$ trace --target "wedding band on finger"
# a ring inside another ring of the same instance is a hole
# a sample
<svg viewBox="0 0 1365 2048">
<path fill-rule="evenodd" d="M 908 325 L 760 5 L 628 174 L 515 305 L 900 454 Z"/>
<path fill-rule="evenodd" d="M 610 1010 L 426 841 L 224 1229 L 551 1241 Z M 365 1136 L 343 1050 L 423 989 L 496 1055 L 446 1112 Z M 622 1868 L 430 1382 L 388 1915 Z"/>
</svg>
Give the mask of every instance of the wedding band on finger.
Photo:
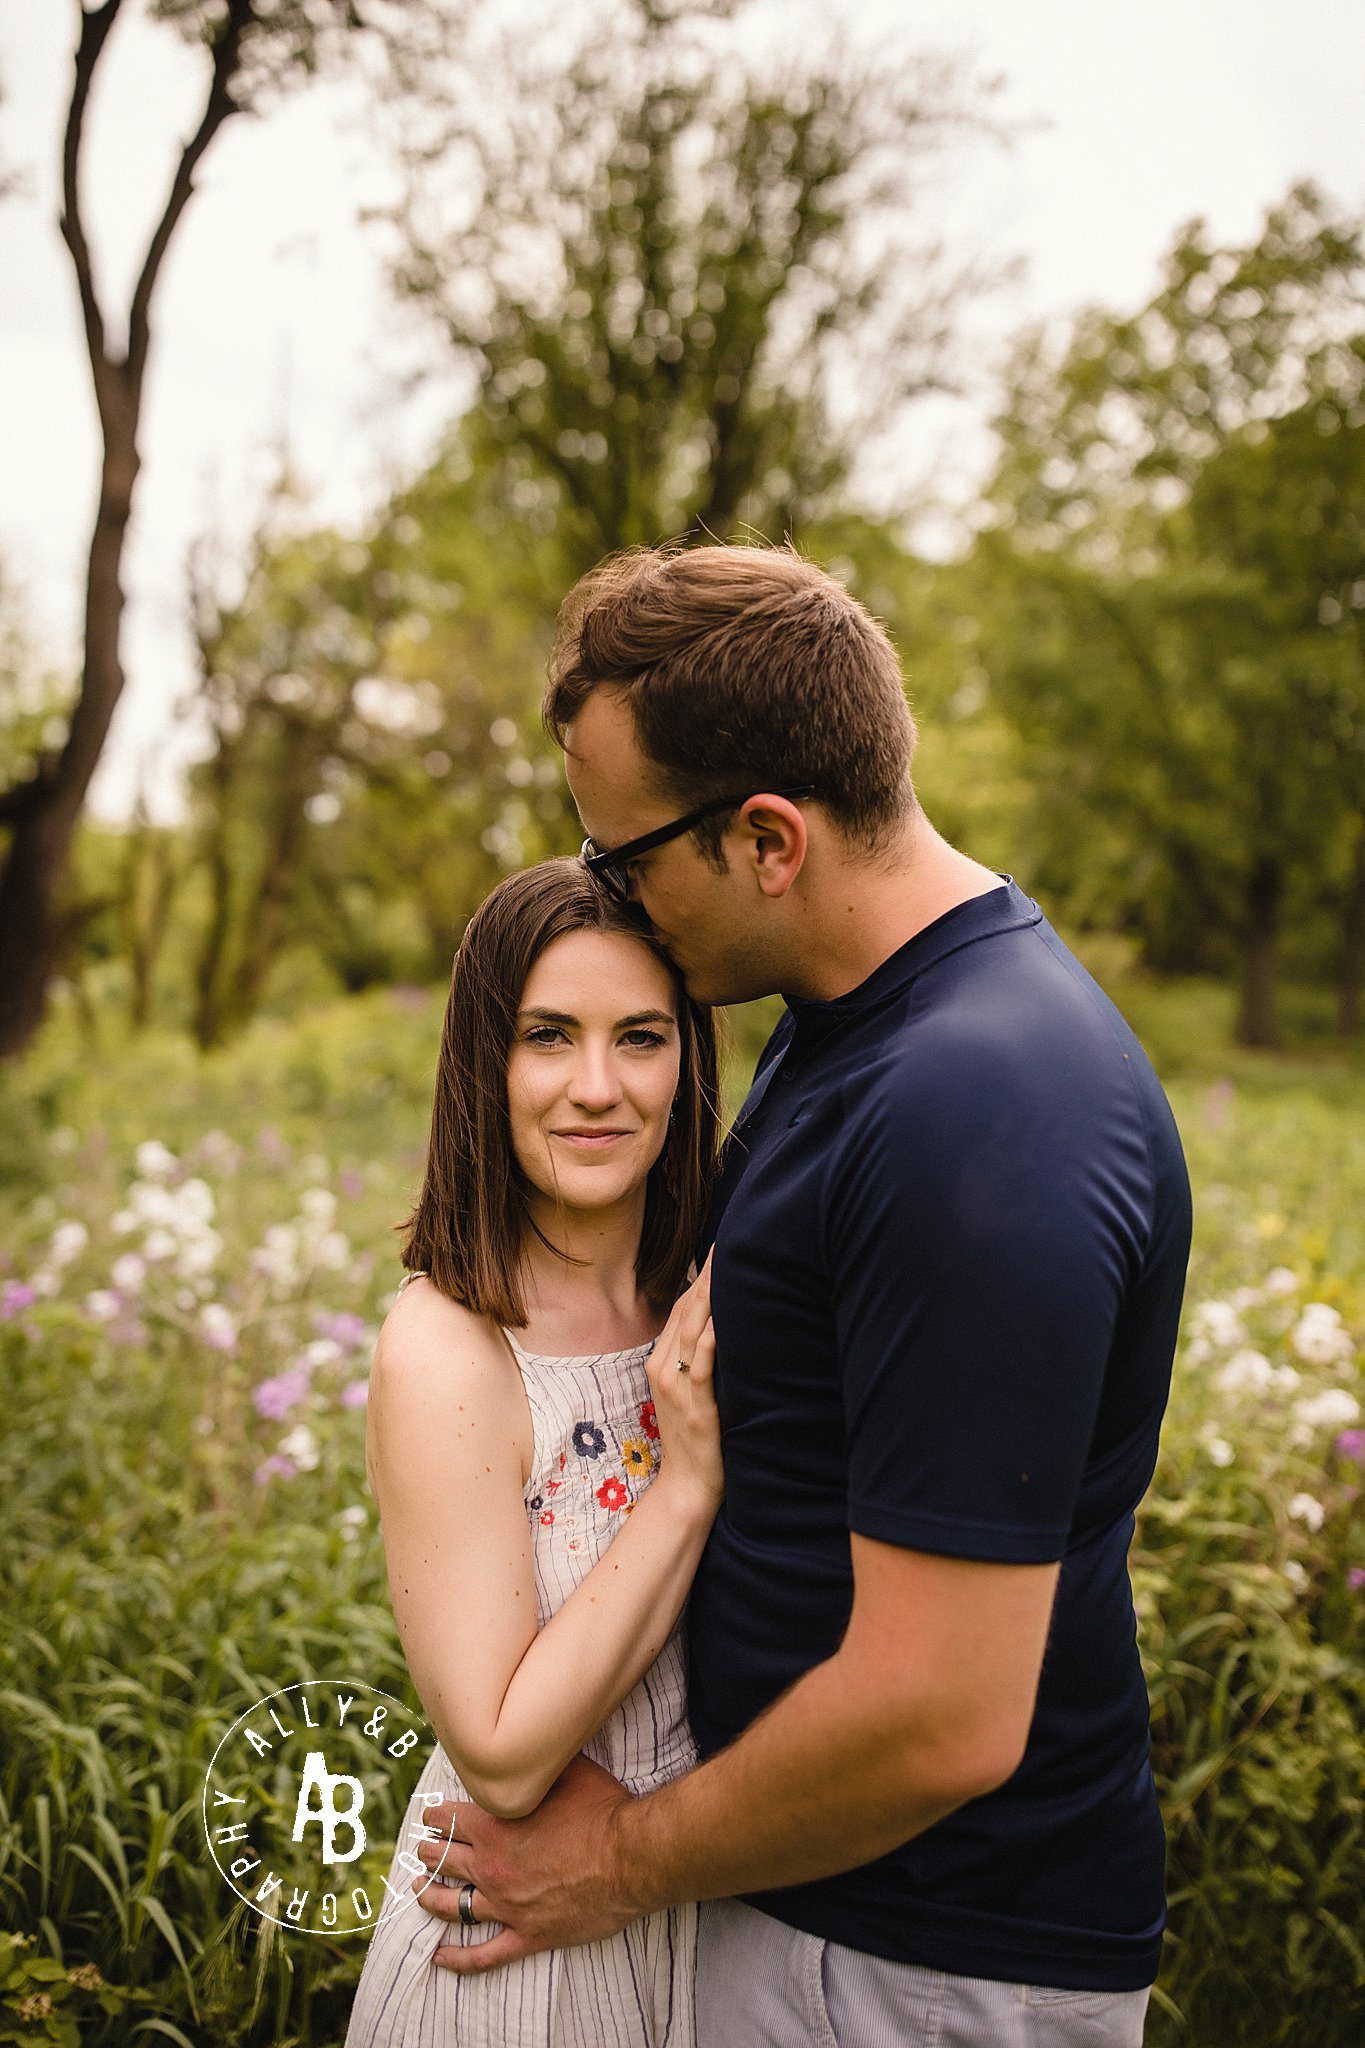
<svg viewBox="0 0 1365 2048">
<path fill-rule="evenodd" d="M 473 1911 L 473 1903 L 476 1887 L 472 1881 L 466 1881 L 460 1887 L 458 1902 L 459 1920 L 464 1927 L 474 1927 L 481 1924 Z"/>
</svg>

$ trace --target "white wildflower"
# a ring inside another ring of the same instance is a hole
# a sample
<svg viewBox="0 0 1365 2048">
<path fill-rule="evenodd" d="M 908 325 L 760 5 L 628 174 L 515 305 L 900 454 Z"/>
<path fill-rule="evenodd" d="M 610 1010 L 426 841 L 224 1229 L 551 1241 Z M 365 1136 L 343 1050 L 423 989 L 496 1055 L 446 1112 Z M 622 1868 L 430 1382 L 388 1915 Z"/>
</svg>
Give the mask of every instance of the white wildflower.
<svg viewBox="0 0 1365 2048">
<path fill-rule="evenodd" d="M 1263 1305 L 1265 1297 L 1261 1289 L 1249 1286 L 1245 1286 L 1234 1291 L 1229 1297 L 1229 1305 L 1236 1313 L 1240 1314 Z"/>
<path fill-rule="evenodd" d="M 136 1292 L 141 1286 L 145 1278 L 147 1269 L 145 1260 L 136 1252 L 127 1252 L 115 1261 L 111 1269 L 111 1278 L 116 1288 L 126 1292 Z"/>
<path fill-rule="evenodd" d="M 138 1146 L 135 1155 L 138 1173 L 149 1180 L 165 1181 L 177 1170 L 179 1162 L 176 1156 L 161 1141 L 144 1141 Z"/>
<path fill-rule="evenodd" d="M 1317 1498 L 1305 1492 L 1297 1493 L 1290 1501 L 1287 1512 L 1290 1518 L 1302 1522 L 1312 1533 L 1320 1530 L 1325 1520 L 1325 1509 Z"/>
<path fill-rule="evenodd" d="M 1278 1390 L 1289 1391 L 1301 1384 L 1301 1376 L 1295 1368 L 1288 1364 L 1275 1369 L 1273 1376 L 1273 1384 Z"/>
<path fill-rule="evenodd" d="M 315 1435 L 308 1425 L 299 1423 L 279 1442 L 279 1451 L 293 1461 L 301 1471 L 313 1470 L 319 1462 L 319 1446 Z"/>
<path fill-rule="evenodd" d="M 1216 1422 L 1206 1421 L 1198 1432 L 1199 1440 L 1213 1464 L 1224 1469 L 1234 1461 L 1235 1454 L 1232 1445 L 1220 1434 Z"/>
<path fill-rule="evenodd" d="M 52 1269 L 45 1267 L 31 1273 L 28 1284 L 38 1297 L 51 1297 L 59 1291 L 60 1281 L 58 1273 Z"/>
<path fill-rule="evenodd" d="M 291 1225 L 278 1224 L 269 1226 L 264 1235 L 263 1244 L 252 1253 L 252 1264 L 283 1288 L 295 1284 L 298 1278 L 299 1239 L 297 1230 Z"/>
<path fill-rule="evenodd" d="M 178 1240 L 172 1231 L 162 1228 L 157 1228 L 148 1232 L 143 1243 L 143 1254 L 148 1261 L 157 1262 L 167 1260 L 174 1256 L 179 1249 Z"/>
<path fill-rule="evenodd" d="M 215 1214 L 215 1199 L 211 1189 L 202 1178 L 195 1177 L 186 1180 L 176 1191 L 175 1197 L 177 1220 L 182 1230 L 189 1230 L 205 1226 L 212 1222 Z"/>
<path fill-rule="evenodd" d="M 1294 1415 L 1299 1424 L 1308 1429 L 1339 1429 L 1353 1425 L 1359 1421 L 1361 1413 L 1360 1404 L 1356 1397 L 1344 1388 L 1328 1388 L 1302 1399 L 1295 1404 Z"/>
<path fill-rule="evenodd" d="M 1220 1369 L 1215 1382 L 1221 1390 L 1228 1393 L 1245 1392 L 1262 1393 L 1275 1383 L 1275 1370 L 1268 1358 L 1254 1349 L 1242 1348 Z"/>
<path fill-rule="evenodd" d="M 337 1204 L 335 1195 L 326 1187 L 316 1186 L 305 1189 L 300 1200 L 300 1213 L 311 1222 L 325 1228 L 331 1224 L 336 1214 Z"/>
<path fill-rule="evenodd" d="M 52 1131 L 49 1140 L 50 1147 L 60 1155 L 68 1155 L 77 1149 L 80 1141 L 78 1132 L 69 1126 L 62 1126 Z"/>
<path fill-rule="evenodd" d="M 341 1345 L 331 1338 L 319 1338 L 308 1343 L 300 1355 L 299 1362 L 306 1369 L 311 1371 L 319 1367 L 331 1364 L 342 1358 L 343 1352 Z"/>
<path fill-rule="evenodd" d="M 1285 1266 L 1277 1266 L 1267 1275 L 1263 1285 L 1265 1294 L 1270 1297 L 1285 1297 L 1297 1293 L 1300 1283 L 1298 1277 L 1291 1269 Z"/>
<path fill-rule="evenodd" d="M 222 1238 L 212 1228 L 204 1228 L 182 1240 L 176 1260 L 176 1272 L 184 1277 L 194 1277 L 208 1272 L 215 1264 L 222 1248 Z"/>
<path fill-rule="evenodd" d="M 119 1312 L 121 1305 L 118 1293 L 107 1289 L 93 1290 L 86 1298 L 85 1306 L 87 1314 L 97 1321 L 103 1322 L 112 1320 Z"/>
<path fill-rule="evenodd" d="M 1245 1341 L 1245 1333 L 1240 1317 L 1230 1302 L 1213 1300 L 1197 1305 L 1191 1316 L 1191 1334 L 1197 1338 L 1202 1337 L 1214 1346 L 1231 1350 Z"/>
<path fill-rule="evenodd" d="M 128 1205 L 134 1213 L 139 1224 L 152 1228 L 171 1228 L 176 1221 L 176 1199 L 171 1190 L 148 1181 L 134 1181 L 129 1187 L 127 1194 Z"/>
<path fill-rule="evenodd" d="M 77 1219 L 69 1218 L 58 1222 L 52 1234 L 48 1255 L 53 1265 L 59 1268 L 66 1265 L 82 1251 L 89 1242 L 89 1232 L 85 1224 Z"/>
<path fill-rule="evenodd" d="M 1308 1574 L 1302 1563 L 1297 1560 L 1291 1559 L 1284 1565 L 1284 1576 L 1297 1591 L 1302 1592 L 1308 1585 Z"/>
<path fill-rule="evenodd" d="M 201 1306 L 199 1314 L 199 1327 L 206 1341 L 212 1348 L 227 1351 L 232 1350 L 235 1346 L 238 1334 L 238 1320 L 225 1305 L 216 1301 L 211 1301 Z"/>
<path fill-rule="evenodd" d="M 343 1270 L 350 1261 L 350 1242 L 345 1234 L 337 1231 L 328 1231 L 318 1241 L 314 1248 L 314 1258 L 318 1265 L 329 1270 Z"/>
<path fill-rule="evenodd" d="M 125 1207 L 115 1212 L 111 1220 L 111 1227 L 116 1235 L 127 1235 L 138 1227 L 139 1218 L 133 1209 Z"/>
<path fill-rule="evenodd" d="M 352 1505 L 342 1510 L 338 1518 L 342 1539 L 348 1542 L 355 1542 L 360 1530 L 367 1522 L 367 1513 L 364 1507 L 359 1505 Z"/>
<path fill-rule="evenodd" d="M 1350 1336 L 1344 1328 L 1340 1314 L 1335 1308 L 1323 1303 L 1308 1303 L 1304 1308 L 1290 1336 L 1290 1343 L 1297 1354 L 1310 1364 L 1327 1365 L 1350 1359 L 1354 1349 Z"/>
</svg>

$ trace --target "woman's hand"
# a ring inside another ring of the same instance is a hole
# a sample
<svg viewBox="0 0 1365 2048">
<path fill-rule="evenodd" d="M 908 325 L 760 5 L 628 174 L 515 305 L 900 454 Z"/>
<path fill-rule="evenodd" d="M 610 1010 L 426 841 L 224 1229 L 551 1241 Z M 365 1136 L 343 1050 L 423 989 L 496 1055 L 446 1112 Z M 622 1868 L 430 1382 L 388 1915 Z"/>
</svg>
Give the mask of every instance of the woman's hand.
<svg viewBox="0 0 1365 2048">
<path fill-rule="evenodd" d="M 695 1283 L 679 1298 L 646 1364 L 661 1440 L 663 1469 L 672 1483 L 687 1486 L 715 1512 L 724 1494 L 719 1422 L 713 1389 L 715 1342 L 710 1313 L 710 1255 Z"/>
</svg>

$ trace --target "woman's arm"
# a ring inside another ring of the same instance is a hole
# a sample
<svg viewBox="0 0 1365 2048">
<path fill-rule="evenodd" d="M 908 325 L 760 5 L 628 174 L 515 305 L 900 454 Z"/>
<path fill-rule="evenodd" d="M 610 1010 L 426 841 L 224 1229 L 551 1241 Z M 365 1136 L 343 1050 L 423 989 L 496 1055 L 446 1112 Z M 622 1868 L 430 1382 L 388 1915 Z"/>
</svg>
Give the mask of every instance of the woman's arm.
<svg viewBox="0 0 1365 2048">
<path fill-rule="evenodd" d="M 372 1375 L 368 1429 L 371 1482 L 379 1505 L 395 1616 L 414 1683 L 444 1749 L 477 1802 L 501 1818 L 527 1814 L 657 1657 L 680 1613 L 720 1499 L 718 1438 L 710 1389 L 711 1340 L 702 1283 L 674 1312 L 649 1364 L 665 1453 L 660 1471 L 604 1555 L 543 1629 L 538 1632 L 531 1538 L 523 1496 L 530 1423 L 519 1375 L 498 1332 L 424 1283 L 413 1283 L 394 1306 L 381 1334 Z M 680 1345 L 694 1358 L 692 1373 L 675 1371 Z"/>
</svg>

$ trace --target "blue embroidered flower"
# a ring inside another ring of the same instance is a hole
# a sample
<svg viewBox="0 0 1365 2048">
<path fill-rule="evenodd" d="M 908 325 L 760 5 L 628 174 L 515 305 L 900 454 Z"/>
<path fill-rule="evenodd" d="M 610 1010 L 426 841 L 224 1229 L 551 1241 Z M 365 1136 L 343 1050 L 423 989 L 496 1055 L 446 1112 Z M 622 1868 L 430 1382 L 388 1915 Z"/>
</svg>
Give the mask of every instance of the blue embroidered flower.
<svg viewBox="0 0 1365 2048">
<path fill-rule="evenodd" d="M 538 1512 L 543 1508 L 544 1504 L 543 1496 L 538 1494 L 531 1498 L 528 1504 L 529 1511 Z"/>
<path fill-rule="evenodd" d="M 599 1428 L 588 1422 L 581 1422 L 574 1428 L 572 1441 L 575 1449 L 581 1457 L 595 1459 L 599 1457 L 605 1448 L 605 1435 Z"/>
</svg>

